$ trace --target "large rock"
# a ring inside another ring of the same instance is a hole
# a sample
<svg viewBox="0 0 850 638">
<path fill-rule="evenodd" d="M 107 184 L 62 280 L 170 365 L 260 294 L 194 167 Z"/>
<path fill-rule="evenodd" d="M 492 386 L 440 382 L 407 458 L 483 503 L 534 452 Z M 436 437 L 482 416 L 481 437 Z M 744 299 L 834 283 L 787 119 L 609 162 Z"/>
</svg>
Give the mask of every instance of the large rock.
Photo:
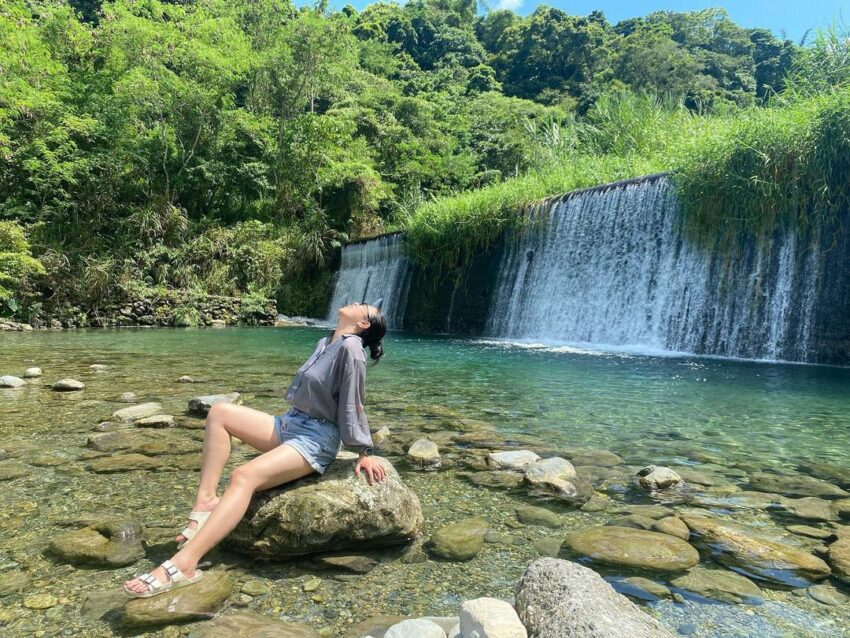
<svg viewBox="0 0 850 638">
<path fill-rule="evenodd" d="M 563 521 L 558 514 L 546 508 L 533 506 L 520 506 L 515 509 L 517 517 L 521 522 L 527 525 L 540 525 L 552 528 L 559 528 L 563 525 Z"/>
<path fill-rule="evenodd" d="M 830 568 L 825 562 L 813 555 L 797 548 L 774 541 L 754 538 L 740 528 L 709 518 L 686 514 L 682 514 L 681 518 L 691 531 L 691 540 L 694 541 L 718 562 L 750 578 L 796 588 L 808 586 L 812 581 L 822 580 L 830 575 Z"/>
<path fill-rule="evenodd" d="M 437 444 L 431 440 L 425 439 L 418 439 L 408 449 L 406 457 L 409 462 L 418 467 L 433 469 L 440 467 L 442 462 Z"/>
<path fill-rule="evenodd" d="M 26 379 L 35 378 L 40 378 L 43 374 L 41 367 L 28 367 L 24 372 L 23 377 Z"/>
<path fill-rule="evenodd" d="M 752 489 L 763 492 L 775 493 L 793 497 L 807 497 L 838 498 L 850 496 L 846 491 L 831 483 L 805 475 L 781 475 L 763 472 L 750 475 L 749 481 Z"/>
<path fill-rule="evenodd" d="M 338 459 L 329 466 L 324 475 L 313 474 L 280 487 L 255 494 L 244 518 L 225 540 L 226 545 L 237 551 L 253 555 L 282 558 L 350 548 L 359 549 L 377 546 L 405 543 L 416 538 L 425 524 L 418 496 L 404 485 L 394 467 L 385 458 L 376 456 L 386 471 L 385 480 L 370 486 L 363 472 L 359 478 L 353 474 L 354 461 Z"/>
<path fill-rule="evenodd" d="M 10 375 L 0 376 L 0 388 L 17 388 L 25 386 L 26 382 L 22 379 L 18 377 Z"/>
<path fill-rule="evenodd" d="M 510 451 L 493 452 L 488 455 L 487 460 L 488 465 L 494 469 L 522 471 L 532 463 L 540 459 L 539 455 L 532 451 L 526 450 L 514 450 Z"/>
<path fill-rule="evenodd" d="M 65 378 L 56 382 L 51 386 L 54 391 L 78 391 L 85 388 L 85 384 L 77 380 L 69 378 Z"/>
<path fill-rule="evenodd" d="M 222 606 L 232 590 L 232 582 L 225 571 L 208 571 L 199 582 L 160 594 L 152 597 L 132 599 L 124 606 L 123 623 L 129 627 L 145 627 L 186 622 L 211 618 Z"/>
<path fill-rule="evenodd" d="M 708 599 L 735 604 L 748 603 L 758 604 L 762 602 L 762 593 L 759 587 L 749 579 L 734 572 L 723 570 L 697 568 L 688 573 L 672 580 L 671 584 L 675 587 Z"/>
<path fill-rule="evenodd" d="M 831 506 L 831 501 L 816 497 L 805 497 L 796 499 L 788 498 L 782 500 L 778 507 L 787 513 L 798 518 L 812 521 L 827 522 L 837 520 L 838 516 L 833 510 Z"/>
<path fill-rule="evenodd" d="M 162 408 L 161 404 L 154 402 L 149 402 L 141 404 L 134 405 L 124 408 L 118 410 L 113 413 L 111 418 L 116 421 L 123 423 L 130 423 L 137 420 L 156 415 L 162 412 Z"/>
<path fill-rule="evenodd" d="M 237 392 L 231 392 L 233 393 L 208 395 L 191 398 L 188 403 L 188 412 L 202 416 L 206 416 L 212 406 L 218 403 L 226 403 L 241 404 L 241 395 Z"/>
<path fill-rule="evenodd" d="M 517 585 L 515 606 L 519 617 L 530 635 L 536 638 L 609 638 L 613 637 L 642 638 L 673 638 L 671 632 L 625 597 L 617 593 L 608 583 L 592 570 L 572 562 L 551 558 L 540 558 L 530 564 Z"/>
<path fill-rule="evenodd" d="M 52 539 L 49 544 L 48 550 L 63 561 L 78 565 L 90 565 L 102 567 L 118 567 L 132 564 L 144 556 L 144 550 L 141 544 L 142 530 L 141 525 L 135 521 L 118 519 L 98 522 L 82 529 L 66 533 Z"/>
<path fill-rule="evenodd" d="M 669 468 L 664 466 L 660 466 L 650 465 L 638 471 L 637 475 L 640 486 L 647 490 L 654 491 L 665 489 L 682 483 L 682 479 L 676 472 Z"/>
<path fill-rule="evenodd" d="M 527 638 L 527 632 L 512 605 L 504 600 L 488 597 L 482 597 L 462 602 L 460 612 L 460 632 L 462 636 L 477 636 L 481 638 Z"/>
<path fill-rule="evenodd" d="M 483 546 L 485 537 L 489 529 L 489 523 L 483 518 L 470 518 L 443 527 L 437 530 L 428 541 L 427 548 L 433 554 L 441 558 L 454 561 L 463 561 L 472 559 L 480 552 Z"/>
<path fill-rule="evenodd" d="M 584 558 L 596 563 L 643 570 L 667 572 L 675 572 L 689 569 L 699 563 L 699 554 L 696 549 L 683 540 L 666 534 L 618 526 L 601 526 L 587 529 L 568 535 L 561 550 L 575 557 Z"/>
<path fill-rule="evenodd" d="M 533 485 L 549 484 L 554 480 L 570 481 L 571 482 L 575 480 L 577 476 L 574 466 L 568 461 L 560 457 L 552 457 L 535 461 L 525 468 L 524 478 L 527 483 Z"/>
<path fill-rule="evenodd" d="M 154 428 L 158 429 L 167 428 L 171 428 L 175 426 L 175 420 L 172 415 L 162 414 L 145 417 L 137 420 L 132 424 L 136 427 L 145 428 Z"/>
<path fill-rule="evenodd" d="M 838 540 L 830 545 L 828 549 L 828 559 L 832 567 L 832 571 L 835 578 L 844 583 L 850 584 L 850 536 L 841 536 Z"/>
</svg>

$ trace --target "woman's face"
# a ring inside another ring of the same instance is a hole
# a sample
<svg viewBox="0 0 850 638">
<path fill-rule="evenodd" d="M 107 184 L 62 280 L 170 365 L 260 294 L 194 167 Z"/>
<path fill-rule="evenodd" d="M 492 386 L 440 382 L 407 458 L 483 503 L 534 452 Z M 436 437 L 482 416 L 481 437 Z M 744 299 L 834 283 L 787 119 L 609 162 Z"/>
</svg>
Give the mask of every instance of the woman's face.
<svg viewBox="0 0 850 638">
<path fill-rule="evenodd" d="M 368 322 L 368 313 L 375 315 L 378 313 L 377 308 L 364 303 L 352 303 L 338 309 L 338 324 L 346 323 L 344 324 L 356 323 L 361 321 Z"/>
</svg>

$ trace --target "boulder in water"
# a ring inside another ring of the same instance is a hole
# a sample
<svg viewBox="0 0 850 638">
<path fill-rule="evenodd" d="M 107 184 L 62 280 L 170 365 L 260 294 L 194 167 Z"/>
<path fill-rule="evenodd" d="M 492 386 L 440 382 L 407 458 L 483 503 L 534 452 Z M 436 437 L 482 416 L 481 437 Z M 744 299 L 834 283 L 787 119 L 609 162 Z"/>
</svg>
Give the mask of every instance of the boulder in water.
<svg viewBox="0 0 850 638">
<path fill-rule="evenodd" d="M 833 574 L 836 579 L 846 584 L 850 584 L 850 535 L 840 537 L 837 541 L 831 544 L 828 549 L 828 559 L 832 567 Z"/>
<path fill-rule="evenodd" d="M 509 470 L 524 471 L 527 466 L 540 459 L 539 455 L 529 450 L 517 450 L 513 451 L 509 451 L 493 452 L 488 455 L 487 460 L 488 465 L 493 469 L 500 470 Z"/>
<path fill-rule="evenodd" d="M 790 497 L 805 497 L 840 498 L 850 496 L 848 492 L 833 484 L 823 480 L 804 475 L 781 475 L 764 472 L 760 472 L 751 475 L 749 479 L 752 489 L 762 492 L 775 493 Z"/>
<path fill-rule="evenodd" d="M 131 599 L 124 607 L 123 624 L 129 627 L 145 627 L 180 623 L 211 618 L 222 607 L 232 590 L 232 583 L 226 572 L 213 570 L 208 572 L 197 583 L 165 592 L 153 597 Z"/>
<path fill-rule="evenodd" d="M 85 389 L 85 384 L 77 380 L 70 378 L 65 378 L 56 382 L 51 386 L 54 391 L 77 391 Z"/>
<path fill-rule="evenodd" d="M 537 638 L 604 638 L 615 636 L 634 638 L 673 638 L 673 634 L 656 620 L 644 612 L 624 596 L 620 595 L 597 572 L 573 562 L 552 558 L 540 558 L 530 564 L 517 585 L 515 597 L 516 612 L 529 634 Z"/>
<path fill-rule="evenodd" d="M 161 404 L 154 402 L 148 402 L 123 408 L 118 410 L 113 413 L 111 418 L 116 421 L 123 423 L 129 423 L 144 418 L 156 415 L 162 412 L 162 408 Z"/>
<path fill-rule="evenodd" d="M 34 378 L 40 378 L 43 374 L 41 367 L 31 367 L 24 370 L 23 378 L 27 379 Z"/>
<path fill-rule="evenodd" d="M 699 563 L 699 555 L 696 549 L 683 540 L 666 534 L 619 526 L 601 526 L 587 529 L 567 535 L 562 549 L 573 556 L 586 559 L 595 563 L 642 570 L 666 572 L 686 571 Z"/>
<path fill-rule="evenodd" d="M 763 598 L 763 594 L 758 586 L 746 577 L 731 571 L 713 569 L 697 568 L 686 574 L 670 581 L 673 586 L 707 599 L 736 604 L 746 603 L 755 604 L 760 604 Z"/>
<path fill-rule="evenodd" d="M 643 488 L 652 491 L 661 490 L 681 484 L 682 480 L 680 476 L 670 468 L 663 466 L 650 465 L 638 471 L 637 475 L 639 483 Z"/>
<path fill-rule="evenodd" d="M 10 375 L 0 376 L 0 388 L 17 388 L 25 386 L 26 382 L 22 379 L 18 377 Z"/>
<path fill-rule="evenodd" d="M 462 636 L 480 636 L 490 638 L 527 638 L 527 632 L 512 605 L 501 599 L 489 597 L 482 597 L 462 602 L 460 610 L 460 632 Z"/>
<path fill-rule="evenodd" d="M 386 471 L 385 480 L 370 486 L 363 472 L 359 478 L 353 474 L 354 461 L 338 459 L 329 466 L 324 475 L 312 474 L 280 487 L 255 494 L 244 518 L 225 540 L 226 546 L 245 554 L 278 558 L 287 558 L 315 553 L 353 548 L 358 549 L 406 543 L 420 535 L 425 520 L 418 497 L 404 485 L 392 464 L 384 458 L 376 456 Z"/>
<path fill-rule="evenodd" d="M 213 620 L 200 624 L 197 630 L 193 628 L 191 635 L 197 638 L 320 638 L 320 634 L 307 625 L 283 621 L 255 612 L 242 611 L 235 613 L 228 613 L 216 616 Z"/>
<path fill-rule="evenodd" d="M 442 463 L 437 444 L 430 440 L 426 439 L 418 439 L 409 448 L 406 455 L 407 460 L 414 466 L 426 469 L 435 469 L 440 467 Z"/>
<path fill-rule="evenodd" d="M 117 519 L 98 522 L 82 529 L 63 534 L 52 539 L 47 550 L 65 562 L 77 565 L 89 565 L 103 567 L 117 567 L 131 565 L 144 556 L 144 551 L 141 544 L 142 530 L 140 523 L 127 519 Z"/>
<path fill-rule="evenodd" d="M 474 558 L 483 548 L 485 537 L 489 529 L 489 524 L 485 519 L 475 517 L 467 519 L 442 527 L 435 532 L 427 543 L 427 549 L 436 556 L 451 561 L 465 561 Z"/>
</svg>

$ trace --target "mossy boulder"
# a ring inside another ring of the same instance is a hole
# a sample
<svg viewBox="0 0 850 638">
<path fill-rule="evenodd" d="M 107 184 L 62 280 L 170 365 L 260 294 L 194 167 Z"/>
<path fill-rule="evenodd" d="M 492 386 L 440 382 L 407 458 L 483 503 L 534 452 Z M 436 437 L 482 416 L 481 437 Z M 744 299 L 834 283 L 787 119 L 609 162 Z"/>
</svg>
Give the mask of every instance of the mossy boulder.
<svg viewBox="0 0 850 638">
<path fill-rule="evenodd" d="M 285 558 L 344 549 L 361 549 L 409 542 L 421 534 L 424 518 L 418 496 L 404 485 L 392 464 L 383 457 L 376 457 L 387 471 L 385 479 L 370 486 L 363 471 L 359 478 L 353 474 L 354 460 L 338 459 L 328 467 L 324 475 L 313 474 L 278 488 L 264 491 L 255 495 L 244 518 L 225 540 L 226 545 L 237 552 L 258 556 Z"/>
</svg>

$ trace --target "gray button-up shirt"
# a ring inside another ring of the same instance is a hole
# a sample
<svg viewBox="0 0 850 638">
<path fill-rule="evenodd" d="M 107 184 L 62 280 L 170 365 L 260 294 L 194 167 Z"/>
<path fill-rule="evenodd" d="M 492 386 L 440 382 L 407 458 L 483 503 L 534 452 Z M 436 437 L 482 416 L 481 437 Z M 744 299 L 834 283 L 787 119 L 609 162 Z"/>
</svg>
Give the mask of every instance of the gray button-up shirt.
<svg viewBox="0 0 850 638">
<path fill-rule="evenodd" d="M 314 417 L 327 419 L 338 424 L 342 443 L 360 450 L 373 445 L 367 418 L 364 410 L 366 365 L 365 353 L 361 337 L 353 333 L 346 333 L 331 344 L 332 334 L 320 339 L 312 355 L 298 370 L 285 395 L 286 400 L 299 409 Z"/>
</svg>

